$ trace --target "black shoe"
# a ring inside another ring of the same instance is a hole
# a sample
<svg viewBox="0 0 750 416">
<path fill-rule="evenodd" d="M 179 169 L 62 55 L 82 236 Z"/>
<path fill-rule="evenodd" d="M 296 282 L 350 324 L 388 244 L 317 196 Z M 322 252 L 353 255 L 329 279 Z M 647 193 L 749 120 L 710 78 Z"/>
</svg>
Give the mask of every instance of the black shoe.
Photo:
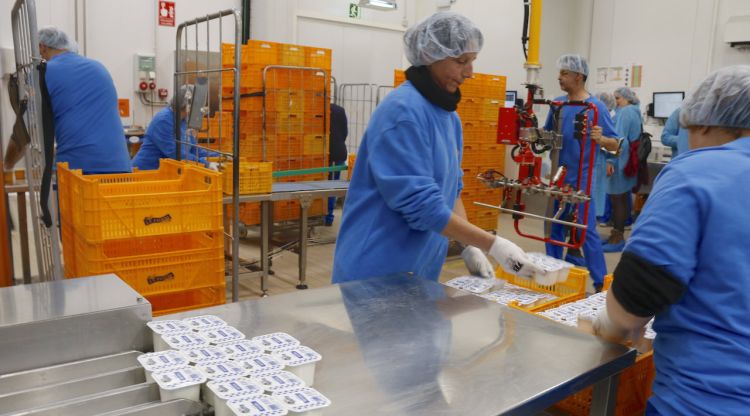
<svg viewBox="0 0 750 416">
<path fill-rule="evenodd" d="M 602 290 L 603 285 L 601 284 L 594 284 L 594 287 L 595 293 L 600 293 Z"/>
</svg>

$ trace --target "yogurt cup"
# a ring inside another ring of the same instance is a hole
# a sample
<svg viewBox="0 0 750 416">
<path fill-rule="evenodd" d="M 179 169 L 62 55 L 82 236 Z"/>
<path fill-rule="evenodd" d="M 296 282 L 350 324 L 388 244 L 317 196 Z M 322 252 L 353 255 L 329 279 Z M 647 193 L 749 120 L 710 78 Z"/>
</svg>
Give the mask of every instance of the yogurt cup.
<svg viewBox="0 0 750 416">
<path fill-rule="evenodd" d="M 192 330 L 204 330 L 227 326 L 226 322 L 220 318 L 216 316 L 212 315 L 203 315 L 195 317 L 187 318 L 182 320 L 185 324 L 189 326 Z"/>
<path fill-rule="evenodd" d="M 276 393 L 271 396 L 284 406 L 286 407 L 288 411 L 294 414 L 303 414 L 306 416 L 317 416 L 322 415 L 322 408 L 330 406 L 331 401 L 315 389 L 308 387 L 307 387 Z"/>
<path fill-rule="evenodd" d="M 247 370 L 237 363 L 233 361 L 225 360 L 226 361 L 215 362 L 196 366 L 209 380 L 226 380 L 245 376 L 249 373 Z"/>
<path fill-rule="evenodd" d="M 286 370 L 297 376 L 308 386 L 314 385 L 315 363 L 322 359 L 321 355 L 307 346 L 301 345 L 287 350 L 275 352 L 271 354 L 280 361 L 286 368 Z"/>
<path fill-rule="evenodd" d="M 281 332 L 274 333 L 258 336 L 251 339 L 259 344 L 264 350 L 269 352 L 287 349 L 300 345 L 300 342 L 289 334 Z"/>
<path fill-rule="evenodd" d="M 539 252 L 531 252 L 526 254 L 534 264 L 546 271 L 546 276 L 538 276 L 534 279 L 538 284 L 547 285 L 551 285 L 560 282 L 566 281 L 570 270 L 574 265 Z"/>
<path fill-rule="evenodd" d="M 227 405 L 236 416 L 282 416 L 288 413 L 286 407 L 270 396 L 262 395 L 252 397 L 247 397 L 232 399 L 227 401 Z"/>
<path fill-rule="evenodd" d="M 245 335 L 241 332 L 233 327 L 229 326 L 203 330 L 199 330 L 198 333 L 208 341 L 213 344 L 218 344 L 236 341 L 245 339 Z"/>
<path fill-rule="evenodd" d="M 473 276 L 460 276 L 444 283 L 444 285 L 457 289 L 466 291 L 471 293 L 478 294 L 485 292 L 494 287 L 497 283 L 502 282 L 501 280 L 485 278 Z"/>
<path fill-rule="evenodd" d="M 165 342 L 170 348 L 180 350 L 186 350 L 193 349 L 205 346 L 208 346 L 208 341 L 198 334 L 191 331 L 185 332 L 167 335 L 163 335 L 162 337 Z"/>
<path fill-rule="evenodd" d="M 153 339 L 154 351 L 162 351 L 170 348 L 162 338 L 165 335 L 169 335 L 186 332 L 190 331 L 190 327 L 180 320 L 164 320 L 160 321 L 152 321 L 145 323 L 151 330 Z"/>
<path fill-rule="evenodd" d="M 232 399 L 246 397 L 253 397 L 262 395 L 263 388 L 255 384 L 250 378 L 243 377 L 221 381 L 215 380 L 203 385 L 203 397 L 205 402 L 213 406 L 215 416 L 231 416 L 232 412 L 225 402 Z"/>
<path fill-rule="evenodd" d="M 263 388 L 267 392 L 271 393 L 278 392 L 305 387 L 304 381 L 295 375 L 287 371 L 278 371 L 278 372 L 257 376 L 251 376 L 251 378 L 255 383 Z"/>
<path fill-rule="evenodd" d="M 200 371 L 192 367 L 184 367 L 182 368 L 169 370 L 153 373 L 153 377 L 159 386 L 161 402 L 164 402 L 177 399 L 185 399 L 200 403 L 200 385 L 206 381 L 206 376 Z"/>
<path fill-rule="evenodd" d="M 278 359 L 273 356 L 265 354 L 236 361 L 238 365 L 242 367 L 250 377 L 276 372 L 284 368 L 284 364 Z"/>
<path fill-rule="evenodd" d="M 222 361 L 226 361 L 228 358 L 221 348 L 211 345 L 182 351 L 190 362 L 199 365 Z"/>
<path fill-rule="evenodd" d="M 216 347 L 221 349 L 226 356 L 231 359 L 238 360 L 255 357 L 264 354 L 264 350 L 257 342 L 250 340 L 240 340 L 219 344 Z"/>
<path fill-rule="evenodd" d="M 158 372 L 185 367 L 189 365 L 187 357 L 179 351 L 173 350 L 165 350 L 165 351 L 143 354 L 137 357 L 138 362 L 142 365 L 145 371 L 147 382 L 154 382 L 152 375 L 153 372 Z"/>
</svg>

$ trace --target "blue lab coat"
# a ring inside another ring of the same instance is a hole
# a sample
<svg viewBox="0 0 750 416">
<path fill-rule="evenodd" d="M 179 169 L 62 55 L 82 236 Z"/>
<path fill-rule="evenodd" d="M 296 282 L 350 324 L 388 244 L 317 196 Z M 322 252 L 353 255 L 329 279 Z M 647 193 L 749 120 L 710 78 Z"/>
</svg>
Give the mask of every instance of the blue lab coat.
<svg viewBox="0 0 750 416">
<path fill-rule="evenodd" d="M 622 144 L 619 156 L 607 159 L 607 164 L 614 165 L 614 173 L 607 178 L 607 193 L 613 195 L 617 195 L 630 192 L 637 182 L 637 175 L 631 177 L 624 175 L 624 168 L 630 156 L 630 143 L 639 139 L 642 129 L 642 119 L 639 105 L 630 105 L 623 107 L 617 107 L 614 120 L 617 136 L 625 139 Z"/>
<path fill-rule="evenodd" d="M 672 158 L 674 158 L 680 154 L 688 151 L 688 130 L 680 127 L 679 122 L 680 110 L 679 108 L 670 115 L 665 124 L 661 137 L 661 143 L 672 148 Z"/>
</svg>

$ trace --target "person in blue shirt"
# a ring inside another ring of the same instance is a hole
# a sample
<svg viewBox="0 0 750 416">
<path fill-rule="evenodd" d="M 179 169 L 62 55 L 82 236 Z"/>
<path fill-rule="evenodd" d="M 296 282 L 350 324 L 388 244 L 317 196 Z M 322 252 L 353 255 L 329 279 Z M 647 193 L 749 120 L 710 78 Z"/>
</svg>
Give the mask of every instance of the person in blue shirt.
<svg viewBox="0 0 750 416">
<path fill-rule="evenodd" d="M 593 111 L 589 111 L 590 134 L 584 145 L 583 171 L 581 188 L 584 188 L 588 179 L 589 153 L 592 145 L 615 153 L 620 144 L 607 108 L 600 100 L 589 94 L 584 86 L 589 72 L 588 64 L 583 56 L 572 54 L 560 56 L 557 63 L 559 71 L 558 81 L 561 89 L 567 94 L 554 99 L 557 101 L 582 101 L 594 104 L 598 110 L 597 125 L 592 127 Z M 570 249 L 564 259 L 576 265 L 582 265 L 588 268 L 596 291 L 601 288 L 606 270 L 606 265 L 599 237 L 596 231 L 596 202 L 592 199 L 589 203 L 587 234 L 582 247 L 583 251 Z M 577 174 L 580 161 L 580 141 L 574 137 L 574 129 L 575 115 L 582 111 L 582 107 L 566 106 L 561 109 L 560 123 L 562 127 L 563 145 L 560 152 L 559 163 L 567 168 L 566 183 L 578 188 Z M 558 241 L 565 241 L 567 226 L 558 224 L 551 224 L 551 237 Z M 563 258 L 563 247 L 546 243 L 546 251 L 548 255 L 558 258 Z M 544 128 L 548 130 L 554 130 L 553 113 L 549 112 Z M 603 155 L 597 150 L 595 161 Z M 592 184 L 596 182 L 596 170 L 594 170 Z M 583 224 L 583 215 L 576 220 Z M 563 218 L 569 217 L 570 213 L 565 212 Z M 584 211 L 581 205 L 580 213 Z"/>
<path fill-rule="evenodd" d="M 672 158 L 674 158 L 688 150 L 688 133 L 686 129 L 681 127 L 679 123 L 680 115 L 680 109 L 678 108 L 670 115 L 666 122 L 661 135 L 661 143 L 672 148 Z"/>
<path fill-rule="evenodd" d="M 119 115 L 117 95 L 113 81 L 106 68 L 101 63 L 76 54 L 77 47 L 63 31 L 49 26 L 38 31 L 40 55 L 47 61 L 46 84 L 49 93 L 54 121 L 56 148 L 55 163 L 67 162 L 70 169 L 81 169 L 86 174 L 123 173 L 131 171 L 122 123 Z"/>
<path fill-rule="evenodd" d="M 178 92 L 181 100 L 175 100 L 174 95 L 170 101 L 169 105 L 155 115 L 148 127 L 141 146 L 138 152 L 132 160 L 132 166 L 141 170 L 154 170 L 159 168 L 159 160 L 163 158 L 176 159 L 176 145 L 174 127 L 174 108 L 177 102 L 183 103 L 184 107 L 180 111 L 180 132 L 183 142 L 188 142 L 192 144 L 197 144 L 193 134 L 186 134 L 186 118 L 193 89 L 193 85 L 183 85 Z M 215 169 L 215 162 L 209 164 L 205 157 L 219 155 L 200 148 L 181 143 L 182 160 L 197 161 Z"/>
<path fill-rule="evenodd" d="M 592 197 L 595 203 L 597 222 L 606 224 L 610 217 L 609 201 L 607 199 L 606 176 L 606 157 L 603 152 L 598 154 L 596 160 L 594 177 L 595 181 L 592 184 Z M 614 112 L 616 105 L 614 96 L 611 93 L 605 92 L 594 94 L 598 99 L 604 103 L 609 111 L 610 117 L 614 117 Z"/>
<path fill-rule="evenodd" d="M 463 186 L 461 164 L 463 146 L 461 121 L 455 111 L 461 96 L 459 86 L 473 74 L 473 63 L 483 43 L 483 37 L 478 28 L 464 16 L 451 12 L 439 12 L 409 28 L 404 35 L 405 53 L 412 65 L 406 72 L 407 81 L 387 96 L 375 110 L 365 131 L 345 203 L 340 231 L 335 250 L 332 281 L 336 283 L 403 273 L 408 273 L 437 281 L 446 256 L 449 238 L 468 245 L 462 254 L 470 273 L 494 279 L 493 267 L 483 252 L 488 252 L 506 271 L 527 276 L 544 274 L 518 246 L 507 240 L 484 231 L 467 221 L 460 195 Z"/>
<path fill-rule="evenodd" d="M 625 244 L 624 233 L 626 221 L 630 214 L 631 200 L 631 192 L 637 181 L 637 176 L 627 176 L 624 171 L 625 166 L 630 156 L 630 142 L 639 140 L 642 130 L 642 119 L 639 105 L 640 101 L 634 91 L 627 87 L 620 87 L 614 93 L 617 106 L 614 121 L 617 134 L 624 139 L 619 155 L 607 159 L 607 193 L 611 202 L 613 226 L 611 233 L 607 241 L 603 246 L 603 252 L 621 252 Z"/>
<path fill-rule="evenodd" d="M 606 298 L 606 306 L 593 321 L 594 332 L 609 339 L 632 339 L 653 316 L 656 335 L 653 346 L 656 374 L 646 415 L 747 415 L 750 408 L 750 281 L 750 209 L 750 154 L 750 65 L 723 68 L 711 74 L 696 87 L 682 104 L 679 123 L 689 131 L 689 152 L 679 155 L 662 170 L 626 245 L 621 259 L 614 272 L 613 285 Z"/>
</svg>

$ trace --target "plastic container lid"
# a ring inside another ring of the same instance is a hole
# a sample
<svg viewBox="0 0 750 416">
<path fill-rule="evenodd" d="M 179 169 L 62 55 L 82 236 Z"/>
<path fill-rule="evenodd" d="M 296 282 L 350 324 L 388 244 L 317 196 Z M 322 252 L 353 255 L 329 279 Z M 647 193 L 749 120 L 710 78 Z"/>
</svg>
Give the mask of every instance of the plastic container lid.
<svg viewBox="0 0 750 416">
<path fill-rule="evenodd" d="M 225 326 L 227 326 L 226 322 L 220 318 L 216 316 L 212 315 L 204 315 L 200 316 L 183 319 L 183 322 L 188 325 L 191 329 L 196 330 L 202 330 L 215 328 Z"/>
<path fill-rule="evenodd" d="M 240 397 L 261 395 L 263 392 L 263 387 L 259 386 L 249 378 L 243 377 L 224 380 L 215 380 L 207 382 L 207 386 L 219 399 L 227 400 Z"/>
<path fill-rule="evenodd" d="M 206 382 L 206 376 L 200 371 L 192 367 L 185 367 L 181 368 L 153 373 L 154 380 L 158 383 L 159 387 L 166 390 L 174 390 L 199 384 Z"/>
<path fill-rule="evenodd" d="M 212 344 L 217 344 L 230 342 L 245 339 L 245 335 L 234 327 L 228 326 L 204 330 L 200 330 L 197 332 Z"/>
<path fill-rule="evenodd" d="M 535 252 L 531 252 L 526 254 L 532 262 L 547 272 L 547 276 L 534 278 L 538 283 L 547 285 L 565 281 L 567 278 L 569 271 L 575 265 L 547 255 L 543 253 Z"/>
<path fill-rule="evenodd" d="M 198 334 L 191 332 L 185 332 L 181 333 L 165 335 L 162 335 L 162 338 L 170 348 L 181 350 L 192 349 L 208 345 L 208 341 Z"/>
<path fill-rule="evenodd" d="M 321 355 L 307 346 L 300 345 L 287 350 L 272 352 L 272 356 L 279 360 L 284 366 L 297 366 L 318 361 L 322 359 Z"/>
<path fill-rule="evenodd" d="M 204 346 L 197 348 L 183 351 L 183 352 L 190 362 L 197 364 L 206 364 L 221 361 L 225 361 L 229 358 L 221 348 L 213 346 Z"/>
<path fill-rule="evenodd" d="M 280 371 L 263 375 L 250 377 L 260 386 L 267 391 L 272 392 L 284 391 L 296 388 L 304 387 L 305 383 L 298 377 L 287 371 Z"/>
<path fill-rule="evenodd" d="M 287 414 L 287 409 L 275 399 L 270 396 L 260 395 L 259 396 L 238 398 L 227 401 L 227 404 L 236 415 L 247 416 L 282 416 Z"/>
<path fill-rule="evenodd" d="M 331 405 L 331 401 L 315 389 L 308 387 L 304 387 L 302 388 L 275 393 L 271 396 L 286 407 L 290 411 L 299 413 L 321 408 L 326 407 Z"/>
<path fill-rule="evenodd" d="M 289 334 L 281 332 L 274 333 L 258 336 L 251 339 L 259 344 L 267 351 L 275 351 L 287 349 L 300 345 L 300 342 Z"/>
<path fill-rule="evenodd" d="M 263 354 L 264 352 L 263 348 L 257 343 L 251 340 L 239 340 L 226 343 L 217 344 L 217 348 L 220 348 L 229 358 L 237 360 L 254 357 Z"/>
<path fill-rule="evenodd" d="M 238 364 L 242 366 L 250 376 L 265 374 L 278 371 L 283 369 L 284 364 L 279 360 L 270 355 L 263 354 L 258 356 L 237 361 Z"/>
<path fill-rule="evenodd" d="M 461 276 L 443 283 L 447 286 L 472 293 L 479 294 L 477 293 L 482 293 L 492 288 L 497 283 L 497 279 L 491 279 L 473 276 Z"/>
<path fill-rule="evenodd" d="M 161 371 L 185 367 L 189 365 L 188 359 L 182 352 L 174 350 L 165 350 L 165 351 L 143 354 L 137 357 L 138 362 L 148 371 L 153 372 Z"/>
<path fill-rule="evenodd" d="M 192 329 L 190 327 L 180 320 L 163 320 L 159 321 L 152 321 L 145 323 L 151 330 L 157 334 L 163 335 L 168 334 L 173 334 L 177 333 L 190 331 Z"/>
<path fill-rule="evenodd" d="M 198 367 L 205 375 L 210 380 L 225 380 L 244 376 L 248 374 L 247 370 L 235 362 L 227 360 L 223 361 L 199 365 Z"/>
</svg>

